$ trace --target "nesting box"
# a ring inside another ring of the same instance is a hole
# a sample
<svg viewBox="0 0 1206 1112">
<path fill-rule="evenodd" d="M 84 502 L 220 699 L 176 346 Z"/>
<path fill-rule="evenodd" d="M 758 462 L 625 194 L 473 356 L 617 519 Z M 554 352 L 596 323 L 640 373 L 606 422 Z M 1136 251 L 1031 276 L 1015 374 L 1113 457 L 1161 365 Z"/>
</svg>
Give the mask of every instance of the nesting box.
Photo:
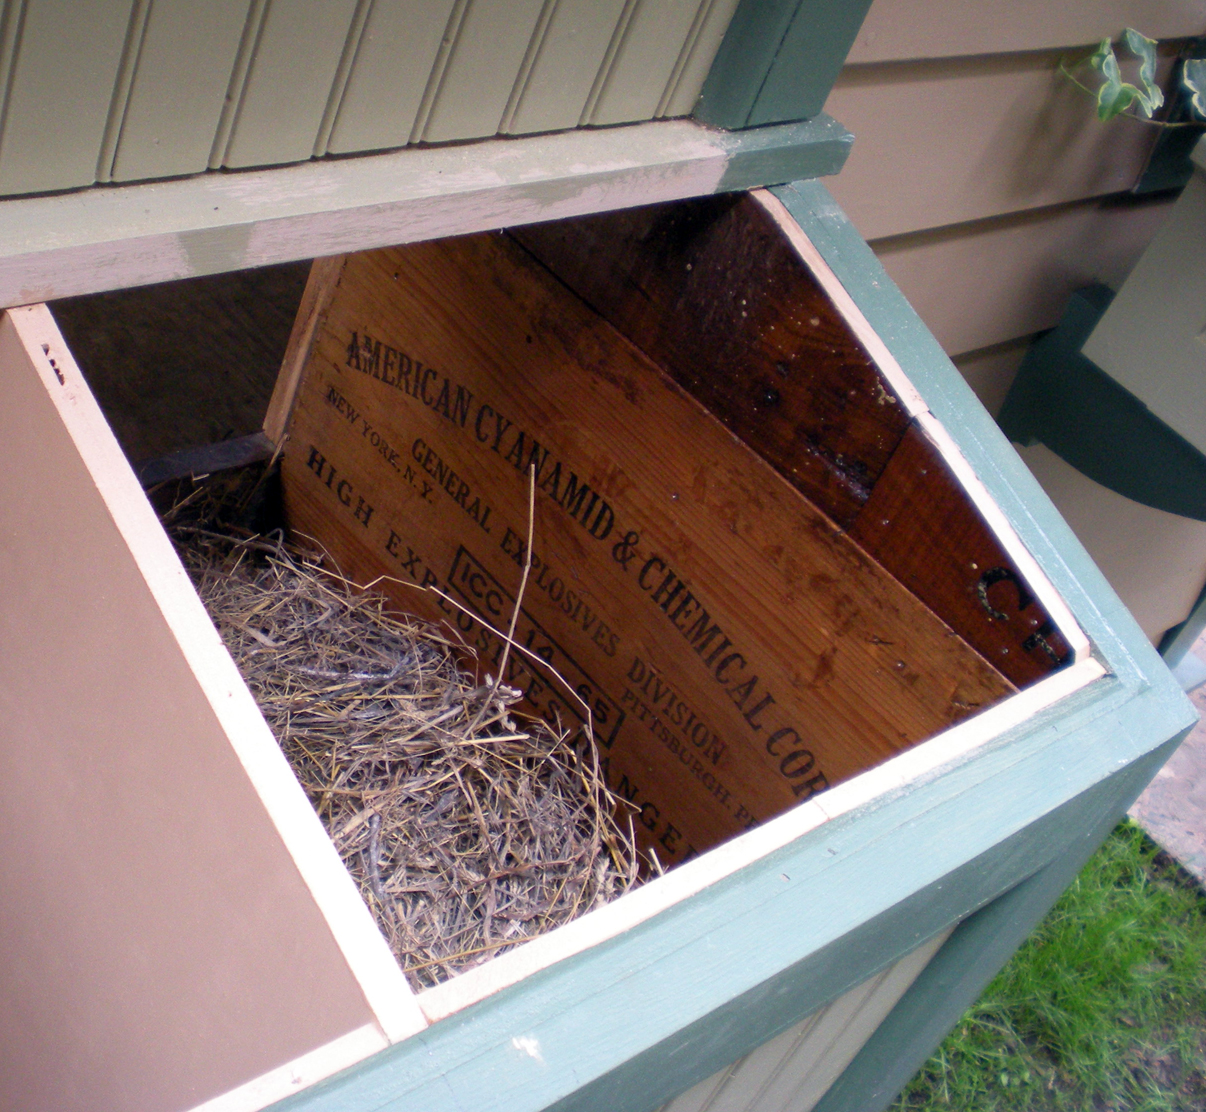
<svg viewBox="0 0 1206 1112">
<path fill-rule="evenodd" d="M 484 672 L 497 671 L 513 615 L 517 645 L 504 678 L 549 723 L 591 728 L 612 784 L 635 808 L 645 849 L 676 864 L 920 742 L 1085 654 L 1088 644 L 1049 584 L 970 475 L 958 452 L 777 199 L 761 191 L 365 253 L 317 263 L 268 423 L 285 434 L 283 480 L 290 527 L 320 543 L 353 580 L 377 583 L 397 605 L 453 627 Z"/>
<path fill-rule="evenodd" d="M 1 417 L 11 470 L 0 497 L 0 603 L 8 651 L 0 839 L 10 1016 L 3 1028 L 5 1084 L 17 1107 L 168 1109 L 371 1108 L 703 1108 L 722 1091 L 746 1108 L 852 1108 L 954 1016 L 1105 833 L 1190 719 L 1091 569 L 1025 478 L 818 186 L 804 186 L 387 250 L 316 263 L 266 427 L 283 449 L 283 482 L 293 527 L 319 541 L 348 575 L 392 591 L 399 606 L 445 621 L 489 672 L 514 621 L 515 658 L 504 678 L 524 691 L 530 710 L 571 729 L 589 724 L 615 789 L 631 802 L 646 847 L 671 869 L 631 894 L 430 990 L 412 993 L 214 631 L 44 306 L 10 311 L 0 329 L 8 402 Z"/>
</svg>

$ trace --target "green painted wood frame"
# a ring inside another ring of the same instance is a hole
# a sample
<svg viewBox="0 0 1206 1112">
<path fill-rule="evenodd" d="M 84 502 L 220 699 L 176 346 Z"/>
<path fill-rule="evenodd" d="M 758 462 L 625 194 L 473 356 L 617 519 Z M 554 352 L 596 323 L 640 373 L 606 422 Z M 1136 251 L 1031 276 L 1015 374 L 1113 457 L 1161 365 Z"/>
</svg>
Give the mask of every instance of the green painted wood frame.
<svg viewBox="0 0 1206 1112">
<path fill-rule="evenodd" d="M 694 116 L 715 126 L 733 129 L 811 118 L 821 110 L 870 6 L 870 0 L 742 0 L 732 19 L 703 86 Z"/>
<path fill-rule="evenodd" d="M 775 190 L 896 357 L 1071 607 L 1109 674 L 934 774 L 837 818 L 618 937 L 578 954 L 275 1106 L 283 1112 L 380 1112 L 385 1109 L 646 1112 L 774 1036 L 960 919 L 965 921 L 825 1098 L 825 1112 L 881 1109 L 1049 906 L 1194 721 L 1194 713 L 1169 673 L 1000 432 L 820 182 L 804 181 Z"/>
<path fill-rule="evenodd" d="M 1062 837 L 1065 848 L 1043 868 L 963 921 L 817 1105 L 812 1112 L 881 1112 L 886 1109 L 1075 877 L 1179 741 L 1175 739 L 1098 785 L 1092 805 L 1083 808 L 1084 825 L 1068 823 L 1052 837 Z M 1072 818 L 1070 807 L 1062 817 Z"/>
</svg>

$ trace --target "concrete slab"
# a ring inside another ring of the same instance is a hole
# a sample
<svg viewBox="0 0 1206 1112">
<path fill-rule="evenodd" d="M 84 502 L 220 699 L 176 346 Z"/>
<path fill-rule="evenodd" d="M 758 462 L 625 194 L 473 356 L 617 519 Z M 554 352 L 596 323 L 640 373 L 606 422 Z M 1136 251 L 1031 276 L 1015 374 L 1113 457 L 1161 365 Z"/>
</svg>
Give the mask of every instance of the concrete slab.
<svg viewBox="0 0 1206 1112">
<path fill-rule="evenodd" d="M 1188 695 L 1204 718 L 1189 735 L 1133 806 L 1129 814 L 1156 841 L 1206 888 L 1206 687 L 1199 686 Z M 1194 644 L 1194 653 L 1206 656 L 1206 637 Z"/>
</svg>

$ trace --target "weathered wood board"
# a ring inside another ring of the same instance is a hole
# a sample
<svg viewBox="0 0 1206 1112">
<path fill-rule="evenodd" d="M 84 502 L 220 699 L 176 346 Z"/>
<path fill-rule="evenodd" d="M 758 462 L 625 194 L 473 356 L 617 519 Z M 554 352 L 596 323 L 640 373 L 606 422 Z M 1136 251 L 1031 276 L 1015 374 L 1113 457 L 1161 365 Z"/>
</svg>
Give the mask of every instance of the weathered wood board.
<svg viewBox="0 0 1206 1112">
<path fill-rule="evenodd" d="M 753 194 L 660 205 L 514 229 L 511 234 L 801 492 L 853 536 L 880 563 L 1016 685 L 1031 682 L 1065 663 L 1069 650 L 1033 590 L 931 443 L 917 429 L 904 405 L 817 276 L 795 250 L 774 212 Z M 1006 605 L 1011 583 L 1018 597 Z"/>
<path fill-rule="evenodd" d="M 514 609 L 528 529 L 529 466 L 536 469 L 533 564 L 517 628 L 517 641 L 552 667 L 589 705 L 612 785 L 635 805 L 641 837 L 666 862 L 680 861 L 892 755 L 1010 692 L 1013 687 L 785 480 L 508 236 L 488 234 L 360 254 L 316 268 L 306 305 L 294 356 L 301 365 L 282 473 L 291 526 L 322 543 L 345 573 L 362 582 L 377 579 L 399 606 L 457 627 L 487 673 L 496 670 L 503 643 L 484 624 L 505 629 Z M 516 653 L 505 677 L 539 714 L 574 727 L 585 714 L 548 669 Z M 284 368 L 275 424 L 288 403 L 290 367 Z"/>
<path fill-rule="evenodd" d="M 1071 648 L 1006 551 L 971 504 L 936 447 L 916 424 L 910 427 L 851 528 L 850 535 L 885 568 L 946 621 L 1014 683 L 1023 684 L 1039 679 L 1071 659 Z"/>
<path fill-rule="evenodd" d="M 869 357 L 768 214 L 746 194 L 653 206 L 519 228 L 511 233 L 562 280 L 836 522 L 850 525 L 907 429 L 909 418 Z"/>
</svg>

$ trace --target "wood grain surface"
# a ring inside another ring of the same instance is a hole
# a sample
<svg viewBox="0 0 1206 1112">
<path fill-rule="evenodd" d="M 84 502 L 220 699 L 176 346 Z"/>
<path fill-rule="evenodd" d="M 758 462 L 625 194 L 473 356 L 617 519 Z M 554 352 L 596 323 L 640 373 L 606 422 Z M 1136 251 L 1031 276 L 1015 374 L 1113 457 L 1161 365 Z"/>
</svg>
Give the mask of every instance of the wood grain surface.
<svg viewBox="0 0 1206 1112">
<path fill-rule="evenodd" d="M 501 640 L 430 587 L 499 628 L 510 620 L 523 563 L 530 463 L 538 468 L 532 575 L 523 603 L 516 639 L 551 665 L 589 704 L 613 785 L 633 803 L 644 842 L 670 863 L 684 858 L 913 744 L 1013 690 L 1006 681 L 761 459 L 505 235 L 489 234 L 350 256 L 336 278 L 301 380 L 284 460 L 287 507 L 294 529 L 318 538 L 346 573 L 361 581 L 377 579 L 399 606 L 458 627 L 486 673 L 498 667 Z M 514 655 L 505 678 L 525 691 L 530 709 L 573 727 L 585 714 L 545 667 Z"/>
<path fill-rule="evenodd" d="M 1016 685 L 1031 683 L 1068 662 L 1070 648 L 1004 548 L 974 508 L 935 446 L 915 424 L 909 429 L 851 529 L 850 536 Z"/>
<path fill-rule="evenodd" d="M 816 505 L 842 525 L 851 523 L 903 434 L 909 419 L 842 318 L 766 212 L 749 196 L 736 196 L 669 204 L 517 229 L 511 232 L 560 278 Z"/>
<path fill-rule="evenodd" d="M 136 463 L 258 431 L 285 352 L 310 267 L 305 262 L 234 272 L 60 300 L 51 305 L 52 313 L 128 458 Z"/>
</svg>

